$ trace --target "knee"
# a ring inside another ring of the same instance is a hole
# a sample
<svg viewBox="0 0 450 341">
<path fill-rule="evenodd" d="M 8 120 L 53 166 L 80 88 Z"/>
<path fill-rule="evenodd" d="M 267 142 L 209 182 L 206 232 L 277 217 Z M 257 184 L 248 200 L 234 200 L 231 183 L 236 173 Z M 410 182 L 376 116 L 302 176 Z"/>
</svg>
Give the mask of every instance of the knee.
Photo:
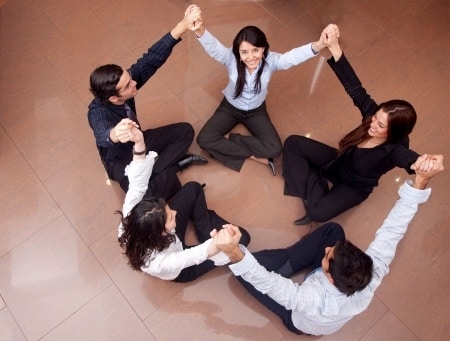
<svg viewBox="0 0 450 341">
<path fill-rule="evenodd" d="M 270 157 L 274 158 L 275 157 L 279 157 L 277 156 L 281 155 L 283 147 L 281 143 L 280 141 L 280 143 L 276 143 L 272 145 L 272 146 L 269 150 Z"/>
<path fill-rule="evenodd" d="M 241 237 L 239 243 L 245 246 L 248 246 L 251 240 L 251 237 L 247 230 L 246 230 L 243 228 L 239 227 L 239 229 L 241 233 Z"/>
<path fill-rule="evenodd" d="M 195 181 L 188 181 L 183 187 L 190 190 L 195 192 L 197 193 L 202 191 L 203 189 L 200 183 L 199 183 Z"/>
<path fill-rule="evenodd" d="M 211 147 L 211 143 L 215 140 L 217 140 L 219 136 L 214 136 L 211 132 L 205 131 L 203 128 L 199 133 L 196 140 L 198 144 L 201 148 L 206 150 Z"/>
<path fill-rule="evenodd" d="M 179 134 L 179 136 L 184 136 L 182 137 L 189 139 L 191 143 L 192 142 L 194 138 L 195 132 L 193 127 L 190 123 L 184 122 L 179 122 L 181 123 L 177 123 Z"/>
<path fill-rule="evenodd" d="M 203 132 L 204 131 L 200 131 L 196 139 L 198 145 L 204 149 L 204 146 L 206 142 L 205 136 Z"/>
<path fill-rule="evenodd" d="M 289 135 L 284 142 L 282 149 L 287 150 L 291 149 L 295 149 L 295 146 L 302 140 L 303 136 L 295 135 Z"/>
<path fill-rule="evenodd" d="M 328 220 L 332 218 L 336 215 L 330 215 L 330 213 L 322 207 L 314 206 L 308 206 L 307 209 L 307 213 L 312 220 L 318 222 L 323 222 Z"/>
<path fill-rule="evenodd" d="M 324 228 L 328 229 L 327 230 L 327 234 L 332 235 L 333 235 L 336 240 L 340 240 L 345 239 L 345 233 L 343 227 L 339 224 L 335 222 L 329 222 L 324 225 Z"/>
</svg>

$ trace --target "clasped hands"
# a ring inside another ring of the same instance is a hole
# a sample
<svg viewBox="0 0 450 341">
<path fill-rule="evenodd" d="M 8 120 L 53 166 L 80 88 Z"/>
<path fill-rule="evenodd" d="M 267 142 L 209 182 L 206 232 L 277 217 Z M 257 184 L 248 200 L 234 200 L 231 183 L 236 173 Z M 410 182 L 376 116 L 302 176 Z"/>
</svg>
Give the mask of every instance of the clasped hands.
<svg viewBox="0 0 450 341">
<path fill-rule="evenodd" d="M 210 234 L 214 241 L 214 243 L 218 250 L 223 252 L 229 256 L 238 249 L 238 245 L 241 237 L 241 233 L 238 227 L 234 225 L 230 224 L 224 224 L 222 229 L 217 230 L 217 229 L 212 230 Z"/>
<path fill-rule="evenodd" d="M 119 143 L 125 143 L 130 141 L 134 141 L 135 142 L 137 132 L 138 130 L 140 133 L 139 125 L 135 122 L 128 118 L 125 118 L 120 121 L 114 128 L 114 132 L 117 139 Z"/>
</svg>

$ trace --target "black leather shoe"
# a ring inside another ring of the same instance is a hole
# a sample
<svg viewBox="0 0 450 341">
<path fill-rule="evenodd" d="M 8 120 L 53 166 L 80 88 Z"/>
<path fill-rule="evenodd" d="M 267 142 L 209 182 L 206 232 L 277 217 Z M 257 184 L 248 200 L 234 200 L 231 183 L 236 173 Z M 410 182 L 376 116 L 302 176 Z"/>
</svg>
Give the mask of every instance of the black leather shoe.
<svg viewBox="0 0 450 341">
<path fill-rule="evenodd" d="M 272 172 L 275 177 L 276 175 L 276 170 L 273 158 L 268 158 L 268 165 Z"/>
<path fill-rule="evenodd" d="M 310 215 L 305 215 L 305 216 L 301 218 L 296 220 L 294 223 L 294 225 L 306 225 L 312 222 L 312 219 L 308 216 Z"/>
<path fill-rule="evenodd" d="M 207 159 L 199 155 L 191 154 L 186 154 L 178 163 L 180 170 L 186 169 L 187 168 L 192 165 L 200 165 L 205 164 L 208 162 Z"/>
</svg>

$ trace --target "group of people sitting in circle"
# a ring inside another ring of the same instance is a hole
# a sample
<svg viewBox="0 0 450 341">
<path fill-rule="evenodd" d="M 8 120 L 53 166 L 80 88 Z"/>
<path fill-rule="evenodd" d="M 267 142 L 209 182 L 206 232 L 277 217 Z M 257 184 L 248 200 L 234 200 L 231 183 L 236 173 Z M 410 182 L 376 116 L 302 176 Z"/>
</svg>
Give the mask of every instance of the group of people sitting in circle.
<svg viewBox="0 0 450 341">
<path fill-rule="evenodd" d="M 94 133 L 99 154 L 108 176 L 119 183 L 126 193 L 121 215 L 118 239 L 132 268 L 166 280 L 181 282 L 191 281 L 218 266 L 228 264 L 238 279 L 251 294 L 279 317 L 290 331 L 299 334 L 323 335 L 335 332 L 354 316 L 366 309 L 394 257 L 395 250 L 420 204 L 427 200 L 431 192 L 426 186 L 431 178 L 444 169 L 442 155 L 420 155 L 409 148 L 409 136 L 416 122 L 416 112 L 409 102 L 395 99 L 378 104 L 366 92 L 339 44 L 340 31 L 336 24 L 325 26 L 318 40 L 283 53 L 271 52 L 265 33 L 255 26 L 246 26 L 239 31 L 230 47 L 226 47 L 205 28 L 200 7 L 189 4 L 182 20 L 156 43 L 127 70 L 112 63 L 95 68 L 90 77 L 90 89 L 94 97 L 88 109 L 88 121 Z M 231 223 L 208 208 L 203 189 L 205 185 L 192 181 L 182 185 L 176 172 L 196 164 L 205 164 L 209 161 L 203 156 L 187 153 L 195 134 L 190 123 L 176 123 L 143 131 L 136 116 L 135 97 L 138 91 L 166 61 L 186 31 L 193 31 L 198 41 L 210 56 L 226 67 L 228 74 L 228 83 L 223 91 L 224 98 L 198 134 L 197 142 L 210 156 L 231 169 L 239 172 L 246 158 L 265 164 L 276 175 L 274 159 L 282 154 L 282 175 L 285 181 L 284 194 L 300 198 L 304 202 L 306 215 L 295 221 L 295 225 L 305 225 L 312 221 L 325 222 L 365 200 L 377 185 L 381 175 L 398 166 L 416 176 L 399 187 L 400 198 L 377 233 L 376 237 L 365 253 L 346 239 L 343 228 L 337 223 L 327 222 L 287 248 L 250 253 L 246 247 L 251 242 L 248 231 Z M 362 115 L 361 124 L 344 136 L 336 148 L 303 136 L 291 135 L 282 143 L 265 106 L 271 76 L 275 71 L 288 69 L 317 55 L 326 47 L 332 55 L 328 63 Z M 193 222 L 199 245 L 186 247 L 185 234 L 189 221 Z M 301 284 L 292 282 L 289 277 L 306 269 L 311 269 Z M 248 129 L 249 135 L 229 132 L 239 123 Z"/>
</svg>

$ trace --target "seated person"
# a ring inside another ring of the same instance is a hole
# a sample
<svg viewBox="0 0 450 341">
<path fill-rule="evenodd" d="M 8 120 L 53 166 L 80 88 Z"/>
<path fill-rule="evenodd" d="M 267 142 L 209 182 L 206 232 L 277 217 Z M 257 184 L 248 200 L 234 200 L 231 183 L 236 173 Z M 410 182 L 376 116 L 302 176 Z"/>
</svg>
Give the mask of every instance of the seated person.
<svg viewBox="0 0 450 341">
<path fill-rule="evenodd" d="M 184 185 L 174 196 L 169 205 L 163 198 L 151 197 L 143 199 L 157 154 L 151 150 L 147 155 L 139 152 L 146 150 L 143 134 L 137 127 L 132 126 L 130 130 L 130 141 L 135 142 L 134 147 L 135 153 L 131 162 L 126 169 L 126 173 L 129 179 L 129 188 L 126 195 L 123 207 L 121 223 L 119 227 L 119 243 L 124 249 L 130 265 L 135 270 L 142 271 L 165 280 L 172 280 L 176 282 L 186 282 L 194 280 L 215 267 L 226 263 L 230 260 L 218 250 L 210 234 L 213 229 L 220 229 L 227 222 L 212 210 L 208 209 L 203 190 L 203 186 L 196 182 L 190 182 Z M 200 244 L 192 247 L 186 247 L 185 242 L 185 235 L 189 220 L 192 220 Z M 241 234 L 240 243 L 248 245 L 250 241 L 250 235 L 244 229 L 239 228 Z"/>
<path fill-rule="evenodd" d="M 283 156 L 283 176 L 285 180 L 284 194 L 302 198 L 305 205 L 306 214 L 293 223 L 297 225 L 305 225 L 313 221 L 324 222 L 361 203 L 370 195 L 382 175 L 396 167 L 404 168 L 410 174 L 415 173 L 410 167 L 420 155 L 409 148 L 409 136 L 416 122 L 416 113 L 412 105 L 406 101 L 396 99 L 378 104 L 368 95 L 343 52 L 338 42 L 339 30 L 335 24 L 326 28 L 327 34 L 324 42 L 332 54 L 332 58 L 328 62 L 334 72 L 362 115 L 362 123 L 348 134 L 340 141 L 338 149 L 307 137 L 295 135 L 289 136 L 284 143 Z"/>
<path fill-rule="evenodd" d="M 236 171 L 240 171 L 246 159 L 251 159 L 269 166 L 272 174 L 276 176 L 276 170 L 273 158 L 280 156 L 282 149 L 282 144 L 279 135 L 270 119 L 266 105 L 266 100 L 270 80 L 274 72 L 289 69 L 304 62 L 318 54 L 325 46 L 323 42 L 323 32 L 318 40 L 292 49 L 282 54 L 269 49 L 269 43 L 264 32 L 256 26 L 247 26 L 242 28 L 235 37 L 231 47 L 226 47 L 207 30 L 202 24 L 194 31 L 199 42 L 208 54 L 217 61 L 226 67 L 228 74 L 228 84 L 223 91 L 224 97 L 212 116 L 198 134 L 197 141 L 201 148 L 205 150 L 224 165 Z M 229 133 L 239 123 L 243 124 L 251 134 Z"/>
<path fill-rule="evenodd" d="M 186 11 L 184 18 L 168 33 L 152 46 L 148 50 L 140 59 L 127 70 L 115 64 L 109 64 L 98 67 L 92 73 L 90 77 L 90 90 L 94 96 L 88 110 L 88 118 L 89 124 L 93 131 L 100 157 L 110 179 L 117 181 L 122 189 L 126 192 L 128 188 L 128 179 L 124 173 L 124 168 L 131 162 L 133 144 L 129 139 L 129 130 L 133 122 L 136 127 L 140 127 L 136 112 L 135 97 L 140 89 L 166 61 L 170 55 L 174 46 L 181 40 L 181 35 L 188 30 L 196 30 L 195 22 L 199 17 L 202 11 L 196 6 L 191 4 Z M 146 145 L 149 149 L 157 152 L 159 157 L 154 166 L 148 189 L 148 195 L 169 198 L 180 189 L 181 185 L 176 172 L 193 164 L 204 164 L 208 160 L 198 155 L 186 154 L 194 138 L 194 128 L 188 123 L 177 123 L 145 130 L 144 135 Z"/>
<path fill-rule="evenodd" d="M 398 244 L 403 237 L 420 204 L 427 201 L 431 193 L 431 189 L 425 189 L 430 179 L 444 169 L 442 155 L 423 155 L 411 166 L 416 173 L 414 180 L 405 182 L 399 189 L 400 197 L 377 232 L 374 239 L 365 253 L 345 238 L 344 230 L 339 224 L 331 222 L 325 224 L 293 245 L 285 249 L 265 250 L 252 254 L 243 246 L 239 246 L 240 233 L 238 228 L 228 225 L 214 235 L 216 246 L 228 256 L 233 264 L 229 266 L 236 277 L 254 297 L 278 316 L 289 330 L 297 334 L 325 335 L 334 333 L 353 317 L 361 313 L 367 308 L 383 278 L 388 272 Z M 304 282 L 300 284 L 293 282 L 289 277 L 306 268 L 314 269 L 305 278 Z"/>
</svg>

